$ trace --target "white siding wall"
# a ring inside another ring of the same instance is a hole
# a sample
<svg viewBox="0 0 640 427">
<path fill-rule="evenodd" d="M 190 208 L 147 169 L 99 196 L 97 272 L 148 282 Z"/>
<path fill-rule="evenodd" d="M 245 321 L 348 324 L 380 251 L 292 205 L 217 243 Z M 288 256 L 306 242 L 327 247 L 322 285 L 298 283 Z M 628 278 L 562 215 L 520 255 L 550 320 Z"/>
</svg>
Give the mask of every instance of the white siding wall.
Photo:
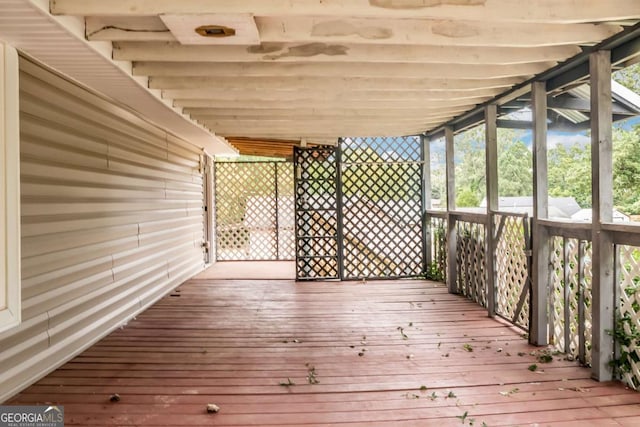
<svg viewBox="0 0 640 427">
<path fill-rule="evenodd" d="M 199 167 L 201 149 L 165 132 L 135 115 L 25 59 L 21 59 L 20 68 L 22 237 L 22 326 L 0 334 L 0 401 L 4 401 L 14 393 L 72 357 L 190 277 L 203 269 L 203 177 Z"/>
</svg>

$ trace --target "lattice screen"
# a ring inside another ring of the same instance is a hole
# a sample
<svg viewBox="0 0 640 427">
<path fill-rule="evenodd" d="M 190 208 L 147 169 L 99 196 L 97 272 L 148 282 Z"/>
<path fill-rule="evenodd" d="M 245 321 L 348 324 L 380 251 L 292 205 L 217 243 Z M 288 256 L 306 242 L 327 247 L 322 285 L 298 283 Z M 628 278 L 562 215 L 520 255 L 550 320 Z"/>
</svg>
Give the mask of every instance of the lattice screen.
<svg viewBox="0 0 640 427">
<path fill-rule="evenodd" d="M 407 277 L 421 275 L 424 269 L 422 238 L 422 144 L 419 137 L 399 137 L 395 138 L 345 138 L 341 146 L 342 150 L 342 202 L 344 253 L 344 278 L 373 278 Z"/>
<path fill-rule="evenodd" d="M 293 221 L 293 168 L 291 163 L 271 162 L 217 162 L 215 169 L 216 211 L 216 255 L 218 260 L 285 260 L 294 258 L 294 241 L 292 237 Z"/>
<path fill-rule="evenodd" d="M 446 283 L 447 263 L 447 219 L 441 217 L 429 216 L 429 223 L 431 240 L 429 243 L 431 246 L 431 263 L 427 267 L 428 274 L 430 279 Z"/>
<path fill-rule="evenodd" d="M 549 299 L 550 309 L 549 327 L 552 344 L 560 351 L 564 352 L 576 358 L 588 366 L 591 362 L 592 323 L 591 260 L 591 243 L 587 241 L 573 238 L 554 236 L 551 241 L 550 256 L 551 270 Z"/>
<path fill-rule="evenodd" d="M 640 389 L 640 344 L 637 337 L 640 332 L 640 247 L 621 245 L 617 245 L 619 263 L 617 267 L 619 272 L 619 286 L 618 290 L 619 298 L 618 315 L 620 320 L 617 324 L 622 325 L 625 335 L 634 338 L 629 339 L 629 343 L 620 343 L 620 356 L 623 360 L 621 374 L 623 382 L 636 390 Z"/>
<path fill-rule="evenodd" d="M 530 278 L 530 259 L 528 255 L 530 248 L 530 234 L 529 219 L 525 217 L 516 215 L 496 214 L 494 218 L 497 236 L 495 261 L 496 265 L 496 312 L 510 320 L 515 324 L 528 330 L 529 324 L 529 312 L 531 283 Z"/>
<path fill-rule="evenodd" d="M 295 217 L 294 182 L 294 169 L 292 164 L 282 162 L 276 164 L 277 170 L 277 200 L 278 206 L 277 223 L 278 245 L 278 258 L 281 260 L 291 260 L 295 259 Z"/>
<path fill-rule="evenodd" d="M 456 261 L 457 275 L 457 287 L 459 292 L 484 307 L 486 306 L 487 295 L 485 261 L 485 232 L 486 228 L 483 224 L 464 221 L 457 221 L 456 225 L 457 231 L 457 257 Z"/>
<path fill-rule="evenodd" d="M 297 278 L 303 280 L 336 279 L 340 278 L 338 254 L 338 221 L 337 198 L 337 174 L 336 149 L 331 147 L 295 148 L 294 153 L 294 162 L 296 170 L 295 185 L 296 262 L 296 272 Z"/>
</svg>

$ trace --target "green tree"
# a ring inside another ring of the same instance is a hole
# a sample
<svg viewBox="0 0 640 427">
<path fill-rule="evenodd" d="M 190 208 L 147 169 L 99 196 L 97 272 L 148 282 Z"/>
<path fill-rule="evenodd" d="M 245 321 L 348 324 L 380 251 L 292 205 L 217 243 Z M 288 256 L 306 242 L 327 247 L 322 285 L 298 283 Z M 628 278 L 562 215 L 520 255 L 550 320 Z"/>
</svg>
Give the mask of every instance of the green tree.
<svg viewBox="0 0 640 427">
<path fill-rule="evenodd" d="M 459 197 L 456 197 L 456 205 L 460 207 L 477 207 L 486 194 L 485 145 L 485 136 L 484 138 L 485 126 L 483 124 L 455 136 L 454 142 L 455 166 L 456 194 L 463 194 L 463 192 L 469 192 L 474 198 L 466 197 L 462 199 L 464 206 L 458 202 Z M 477 200 L 477 203 L 473 205 L 468 205 L 473 200 Z"/>
<path fill-rule="evenodd" d="M 524 132 L 510 129 L 498 129 L 498 187 L 500 196 L 528 196 L 532 195 L 532 153 L 522 139 Z"/>
<path fill-rule="evenodd" d="M 636 125 L 631 131 L 613 127 L 613 143 L 614 147 L 613 158 L 613 187 L 614 205 L 623 212 L 630 215 L 635 215 L 640 214 L 640 125 Z"/>
<path fill-rule="evenodd" d="M 635 64 L 627 67 L 613 73 L 613 80 L 622 85 L 633 91 L 637 94 L 640 94 L 640 62 Z"/>
<path fill-rule="evenodd" d="M 589 147 L 575 143 L 570 145 L 564 145 L 560 144 L 548 150 L 548 179 L 549 195 L 553 197 L 574 197 L 579 205 L 584 208 L 592 207 L 591 195 L 591 153 Z"/>
<path fill-rule="evenodd" d="M 456 207 L 475 207 L 479 206 L 481 200 L 478 198 L 477 194 L 470 189 L 469 188 L 465 188 L 456 195 Z"/>
<path fill-rule="evenodd" d="M 456 182 L 457 194 L 456 205 L 460 207 L 477 207 L 486 194 L 484 126 L 478 126 L 456 137 L 455 143 L 456 159 Z M 524 132 L 510 129 L 498 129 L 498 184 L 500 196 L 524 196 L 532 194 L 532 153 L 523 141 Z"/>
</svg>

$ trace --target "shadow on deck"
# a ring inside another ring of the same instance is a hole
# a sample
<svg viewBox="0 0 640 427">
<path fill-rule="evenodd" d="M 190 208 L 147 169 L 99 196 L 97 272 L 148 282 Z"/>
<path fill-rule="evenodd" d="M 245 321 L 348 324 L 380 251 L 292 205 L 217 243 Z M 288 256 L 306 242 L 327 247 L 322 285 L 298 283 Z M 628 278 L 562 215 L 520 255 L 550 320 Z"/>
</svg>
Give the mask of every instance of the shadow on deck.
<svg viewBox="0 0 640 427">
<path fill-rule="evenodd" d="M 551 363 L 539 363 L 534 351 L 514 328 L 486 317 L 486 310 L 463 298 L 447 294 L 446 287 L 433 282 L 413 280 L 406 281 L 301 283 L 280 281 L 193 279 L 128 324 L 14 398 L 10 404 L 56 403 L 65 406 L 66 425 L 365 425 L 369 426 L 488 425 L 638 425 L 640 421 L 640 395 L 616 383 L 598 383 L 589 379 L 590 371 L 556 355 Z M 221 407 L 219 414 L 206 414 L 206 405 L 213 402 Z M 122 400 L 111 404 L 110 395 L 118 393 Z"/>
</svg>

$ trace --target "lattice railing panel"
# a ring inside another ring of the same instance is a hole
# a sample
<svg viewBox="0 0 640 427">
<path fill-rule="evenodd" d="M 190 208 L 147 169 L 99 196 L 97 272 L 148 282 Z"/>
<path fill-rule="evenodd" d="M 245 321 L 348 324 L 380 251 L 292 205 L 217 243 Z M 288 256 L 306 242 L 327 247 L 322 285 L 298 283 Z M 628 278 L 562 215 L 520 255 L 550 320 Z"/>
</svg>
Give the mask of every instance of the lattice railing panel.
<svg viewBox="0 0 640 427">
<path fill-rule="evenodd" d="M 515 324 L 528 330 L 529 322 L 530 289 L 531 287 L 529 262 L 530 238 L 528 217 L 496 214 L 494 219 L 497 232 L 495 261 L 496 265 L 496 312 L 510 320 Z"/>
<path fill-rule="evenodd" d="M 325 147 L 315 148 L 295 148 L 294 153 L 295 179 L 295 219 L 296 263 L 296 278 L 304 280 L 336 279 L 340 277 L 338 257 L 338 221 L 337 198 L 337 170 L 335 154 L 335 148 Z"/>
<path fill-rule="evenodd" d="M 574 238 L 555 236 L 551 239 L 550 262 L 551 266 L 549 298 L 550 312 L 550 333 L 551 341 L 557 350 L 564 352 L 586 364 L 591 364 L 592 321 L 591 268 L 591 242 Z"/>
<path fill-rule="evenodd" d="M 447 264 L 447 219 L 445 218 L 429 216 L 429 220 L 428 227 L 430 227 L 430 243 L 431 263 L 427 267 L 428 278 L 445 283 L 446 282 Z"/>
<path fill-rule="evenodd" d="M 351 279 L 376 277 L 380 278 L 417 276 L 423 273 L 422 228 L 422 147 L 420 138 L 414 137 L 398 138 L 346 138 L 342 145 L 342 206 L 344 245 L 344 276 Z"/>
<path fill-rule="evenodd" d="M 457 287 L 459 292 L 484 307 L 486 307 L 487 295 L 485 260 L 485 237 L 486 228 L 484 224 L 464 221 L 457 221 L 456 225 L 457 237 L 457 258 L 456 262 L 457 274 Z"/>
<path fill-rule="evenodd" d="M 564 341 L 564 279 L 563 256 L 564 245 L 562 237 L 556 236 L 550 240 L 550 275 L 549 302 L 550 306 L 549 325 L 549 334 L 553 345 L 557 348 L 563 351 L 565 346 Z"/>
<path fill-rule="evenodd" d="M 618 292 L 619 296 L 617 328 L 622 326 L 624 334 L 627 338 L 624 343 L 619 343 L 620 363 L 619 363 L 621 378 L 624 383 L 636 390 L 640 389 L 640 344 L 639 340 L 640 328 L 640 247 L 623 245 L 617 245 L 619 263 L 617 267 L 619 272 Z"/>
<path fill-rule="evenodd" d="M 582 307 L 584 311 L 584 330 L 583 335 L 584 343 L 584 358 L 580 360 L 589 367 L 592 363 L 592 352 L 593 310 L 591 309 L 592 305 L 592 260 L 592 244 L 588 241 L 583 241 L 584 249 L 584 263 L 582 279 L 582 284 L 584 290 L 582 294 L 583 298 Z"/>
</svg>

